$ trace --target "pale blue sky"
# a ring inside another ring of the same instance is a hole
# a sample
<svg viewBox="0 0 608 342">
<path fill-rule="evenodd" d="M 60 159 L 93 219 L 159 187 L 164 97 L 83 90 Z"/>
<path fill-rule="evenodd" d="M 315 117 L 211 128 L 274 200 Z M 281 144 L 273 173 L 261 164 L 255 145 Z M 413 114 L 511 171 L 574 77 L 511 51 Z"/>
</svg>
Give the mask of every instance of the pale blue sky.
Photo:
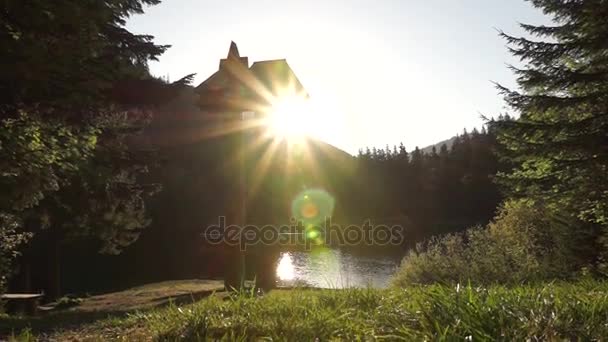
<svg viewBox="0 0 608 342">
<path fill-rule="evenodd" d="M 132 17 L 127 26 L 134 32 L 155 35 L 157 43 L 173 45 L 159 61 L 151 64 L 152 73 L 175 80 L 189 73 L 197 73 L 196 84 L 217 70 L 220 58 L 225 58 L 231 39 L 238 44 L 241 55 L 248 56 L 250 61 L 285 58 L 315 101 L 323 107 L 323 119 L 316 134 L 323 139 L 351 153 L 365 146 L 383 147 L 403 142 L 410 151 L 416 146 L 423 147 L 453 136 L 464 128 L 481 127 L 480 113 L 492 116 L 504 111 L 504 103 L 490 81 L 497 81 L 510 86 L 514 85 L 514 77 L 504 64 L 513 62 L 495 28 L 514 34 L 522 34 L 516 23 L 546 23 L 548 19 L 524 0 L 345 0 L 327 1 L 227 0 L 213 1 L 191 0 L 166 0 L 159 5 L 149 8 L 145 15 Z"/>
</svg>

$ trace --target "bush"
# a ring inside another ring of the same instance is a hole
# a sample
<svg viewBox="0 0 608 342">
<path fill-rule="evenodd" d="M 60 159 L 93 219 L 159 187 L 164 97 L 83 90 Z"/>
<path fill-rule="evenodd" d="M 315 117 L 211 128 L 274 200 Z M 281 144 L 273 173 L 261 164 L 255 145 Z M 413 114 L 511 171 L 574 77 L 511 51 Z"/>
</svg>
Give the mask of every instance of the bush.
<svg viewBox="0 0 608 342">
<path fill-rule="evenodd" d="M 83 303 L 83 299 L 73 296 L 68 295 L 61 298 L 57 300 L 53 309 L 60 310 L 66 309 L 78 306 Z"/>
<path fill-rule="evenodd" d="M 471 228 L 463 233 L 452 234 L 434 238 L 425 244 L 420 244 L 405 257 L 393 281 L 398 287 L 414 284 L 445 283 L 463 283 L 469 281 L 484 284 L 498 283 L 502 284 L 530 282 L 540 280 L 568 278 L 585 265 L 586 260 L 578 256 L 574 248 L 581 238 L 572 235 L 567 222 L 562 222 L 542 207 L 521 201 L 511 201 L 503 205 L 494 221 L 484 227 Z"/>
<path fill-rule="evenodd" d="M 12 262 L 18 255 L 17 249 L 20 245 L 28 240 L 32 236 L 28 233 L 19 233 L 18 229 L 20 225 L 18 220 L 14 216 L 0 212 L 0 294 L 4 293 L 5 287 L 9 277 L 13 271 Z"/>
</svg>

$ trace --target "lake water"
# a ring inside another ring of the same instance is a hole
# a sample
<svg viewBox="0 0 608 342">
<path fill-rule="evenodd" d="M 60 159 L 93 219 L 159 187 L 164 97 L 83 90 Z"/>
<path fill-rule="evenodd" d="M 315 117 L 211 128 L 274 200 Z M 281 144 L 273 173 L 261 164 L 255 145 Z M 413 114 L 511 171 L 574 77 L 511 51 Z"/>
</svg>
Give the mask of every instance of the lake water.
<svg viewBox="0 0 608 342">
<path fill-rule="evenodd" d="M 277 276 L 280 286 L 291 286 L 298 285 L 325 288 L 370 287 L 383 288 L 388 286 L 391 278 L 399 266 L 403 253 L 355 253 L 339 249 L 324 247 L 316 247 L 309 251 L 286 251 L 281 253 L 277 268 Z"/>
</svg>

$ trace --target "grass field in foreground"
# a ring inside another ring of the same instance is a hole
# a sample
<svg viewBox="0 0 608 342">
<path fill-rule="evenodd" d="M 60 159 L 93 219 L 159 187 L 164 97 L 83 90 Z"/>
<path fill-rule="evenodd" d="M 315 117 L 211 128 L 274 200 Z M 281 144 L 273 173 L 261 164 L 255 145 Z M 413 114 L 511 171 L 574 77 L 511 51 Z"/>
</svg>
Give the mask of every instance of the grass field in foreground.
<svg viewBox="0 0 608 342">
<path fill-rule="evenodd" d="M 383 290 L 365 289 L 330 290 L 277 290 L 261 297 L 246 293 L 222 297 L 212 296 L 193 304 L 138 311 L 122 317 L 112 317 L 45 336 L 61 340 L 197 340 L 217 339 L 238 340 L 269 338 L 276 340 L 351 340 L 355 339 L 422 340 L 452 339 L 483 340 L 602 340 L 608 336 L 608 283 L 592 281 L 511 287 L 433 286 Z M 37 333 L 27 331 L 15 335 L 16 339 L 27 340 Z"/>
</svg>

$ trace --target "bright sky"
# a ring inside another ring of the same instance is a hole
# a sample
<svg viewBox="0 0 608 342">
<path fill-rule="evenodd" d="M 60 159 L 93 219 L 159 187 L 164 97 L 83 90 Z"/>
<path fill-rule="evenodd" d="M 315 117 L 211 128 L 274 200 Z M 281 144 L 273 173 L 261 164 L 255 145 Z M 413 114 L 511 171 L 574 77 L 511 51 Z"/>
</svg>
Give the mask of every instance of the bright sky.
<svg viewBox="0 0 608 342">
<path fill-rule="evenodd" d="M 151 64 L 153 74 L 176 80 L 190 73 L 197 73 L 196 85 L 217 70 L 220 58 L 225 58 L 231 39 L 237 43 L 242 56 L 248 56 L 250 61 L 285 58 L 310 94 L 320 112 L 315 115 L 318 137 L 352 154 L 366 146 L 382 147 L 403 142 L 408 149 L 430 145 L 482 124 L 480 115 L 493 116 L 505 111 L 504 105 L 491 80 L 513 87 L 515 79 L 504 64 L 513 62 L 495 29 L 500 29 L 512 34 L 522 34 L 516 23 L 546 23 L 547 19 L 527 2 L 520 0 L 310 0 L 303 1 L 275 0 L 224 0 L 212 1 L 190 0 L 166 0 L 159 5 L 149 8 L 145 15 L 132 17 L 127 27 L 134 32 L 154 35 L 157 43 L 173 45 L 158 61 Z"/>
</svg>

